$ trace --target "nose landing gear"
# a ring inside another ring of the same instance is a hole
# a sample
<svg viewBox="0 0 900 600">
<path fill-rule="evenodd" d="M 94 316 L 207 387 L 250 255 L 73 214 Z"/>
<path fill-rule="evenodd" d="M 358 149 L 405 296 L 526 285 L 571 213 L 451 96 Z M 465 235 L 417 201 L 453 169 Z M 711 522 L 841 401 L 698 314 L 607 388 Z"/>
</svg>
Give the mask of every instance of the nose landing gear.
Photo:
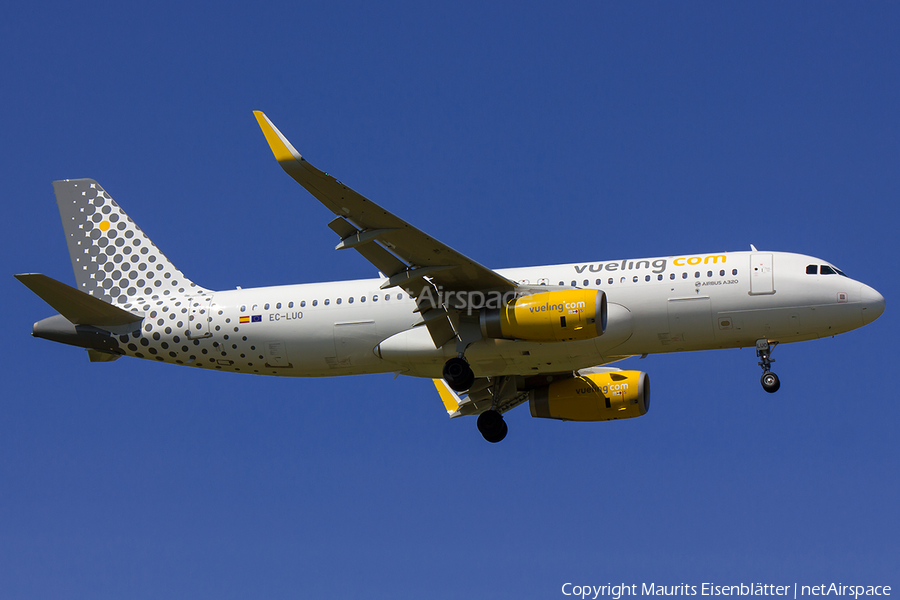
<svg viewBox="0 0 900 600">
<path fill-rule="evenodd" d="M 756 348 L 757 356 L 760 360 L 758 365 L 764 370 L 760 380 L 762 386 L 765 391 L 769 393 L 775 393 L 780 387 L 780 381 L 777 375 L 771 371 L 771 365 L 774 361 L 770 357 L 773 350 L 777 346 L 778 342 L 771 343 L 766 339 L 759 339 L 756 343 Z"/>
<path fill-rule="evenodd" d="M 778 377 L 775 373 L 769 372 L 765 372 L 761 377 L 761 384 L 763 388 L 766 392 L 773 393 L 777 391 L 780 387 L 780 381 Z"/>
</svg>

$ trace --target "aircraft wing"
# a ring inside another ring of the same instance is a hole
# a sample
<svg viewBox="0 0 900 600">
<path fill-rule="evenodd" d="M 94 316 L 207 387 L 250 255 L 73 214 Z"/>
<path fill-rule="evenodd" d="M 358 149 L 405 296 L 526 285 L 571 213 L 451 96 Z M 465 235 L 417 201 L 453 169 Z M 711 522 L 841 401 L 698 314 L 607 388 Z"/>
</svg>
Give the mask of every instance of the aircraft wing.
<svg viewBox="0 0 900 600">
<path fill-rule="evenodd" d="M 515 378 L 502 376 L 477 378 L 469 390 L 461 394 L 456 392 L 442 379 L 433 379 L 433 382 L 450 418 L 479 414 L 487 410 L 492 409 L 502 414 L 528 400 L 528 391 L 518 391 Z"/>
<path fill-rule="evenodd" d="M 422 288 L 421 279 L 426 276 L 436 285 L 455 291 L 506 291 L 516 288 L 515 283 L 456 251 L 406 222 L 348 187 L 330 175 L 319 170 L 306 161 L 262 112 L 253 111 L 276 159 L 287 173 L 337 216 L 329 225 L 342 239 L 336 249 L 355 248 L 389 278 L 383 287 L 401 286 L 415 297 Z"/>
</svg>

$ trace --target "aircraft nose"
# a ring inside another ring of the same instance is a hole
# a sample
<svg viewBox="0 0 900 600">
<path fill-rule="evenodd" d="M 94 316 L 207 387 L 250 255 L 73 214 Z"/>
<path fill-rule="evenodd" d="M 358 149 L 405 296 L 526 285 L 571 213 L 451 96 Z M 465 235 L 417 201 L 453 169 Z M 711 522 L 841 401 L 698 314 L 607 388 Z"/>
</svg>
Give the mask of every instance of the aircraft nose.
<svg viewBox="0 0 900 600">
<path fill-rule="evenodd" d="M 878 291 L 867 285 L 862 285 L 860 294 L 862 305 L 862 317 L 864 325 L 870 323 L 877 319 L 884 312 L 885 306 L 885 302 L 884 298 Z"/>
</svg>

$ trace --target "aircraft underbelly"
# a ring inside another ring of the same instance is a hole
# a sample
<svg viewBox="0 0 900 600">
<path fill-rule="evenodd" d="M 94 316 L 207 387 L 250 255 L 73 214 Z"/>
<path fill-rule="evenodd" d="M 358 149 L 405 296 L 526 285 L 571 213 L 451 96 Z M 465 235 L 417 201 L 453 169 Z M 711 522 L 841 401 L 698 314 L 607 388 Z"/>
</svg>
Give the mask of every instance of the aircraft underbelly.
<svg viewBox="0 0 900 600">
<path fill-rule="evenodd" d="M 563 343 L 541 343 L 488 338 L 475 342 L 467 348 L 466 357 L 477 376 L 509 375 L 571 370 L 600 364 L 603 360 L 593 340 Z M 440 377 L 445 361 L 457 355 L 454 343 L 436 349 L 426 328 L 418 327 L 394 335 L 378 344 L 377 354 L 386 361 L 407 370 L 408 374 L 431 377 Z"/>
</svg>

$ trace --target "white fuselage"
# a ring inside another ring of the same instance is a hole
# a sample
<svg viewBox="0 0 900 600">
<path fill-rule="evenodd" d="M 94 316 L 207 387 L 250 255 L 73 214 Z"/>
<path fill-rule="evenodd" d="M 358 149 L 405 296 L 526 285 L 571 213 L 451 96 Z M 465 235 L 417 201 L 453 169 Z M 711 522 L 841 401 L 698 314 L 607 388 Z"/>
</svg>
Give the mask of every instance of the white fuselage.
<svg viewBox="0 0 900 600">
<path fill-rule="evenodd" d="M 883 298 L 868 286 L 840 274 L 807 274 L 808 265 L 829 265 L 823 260 L 796 254 L 772 252 L 735 252 L 714 254 L 625 260 L 497 270 L 499 274 L 523 284 L 603 289 L 608 299 L 608 325 L 603 335 L 587 341 L 547 343 L 483 338 L 466 348 L 466 357 L 478 377 L 568 371 L 612 362 L 631 355 L 752 346 L 761 338 L 783 343 L 813 339 L 850 331 L 876 319 L 883 309 Z M 150 302 L 132 302 L 127 308 L 145 311 L 142 336 L 118 336 L 122 349 L 127 355 L 226 371 L 281 376 L 329 376 L 391 372 L 439 379 L 444 361 L 458 353 L 454 343 L 436 349 L 425 326 L 412 327 L 420 320 L 415 302 L 401 288 L 380 289 L 383 278 L 211 292 L 199 297 L 173 296 Z"/>
</svg>

